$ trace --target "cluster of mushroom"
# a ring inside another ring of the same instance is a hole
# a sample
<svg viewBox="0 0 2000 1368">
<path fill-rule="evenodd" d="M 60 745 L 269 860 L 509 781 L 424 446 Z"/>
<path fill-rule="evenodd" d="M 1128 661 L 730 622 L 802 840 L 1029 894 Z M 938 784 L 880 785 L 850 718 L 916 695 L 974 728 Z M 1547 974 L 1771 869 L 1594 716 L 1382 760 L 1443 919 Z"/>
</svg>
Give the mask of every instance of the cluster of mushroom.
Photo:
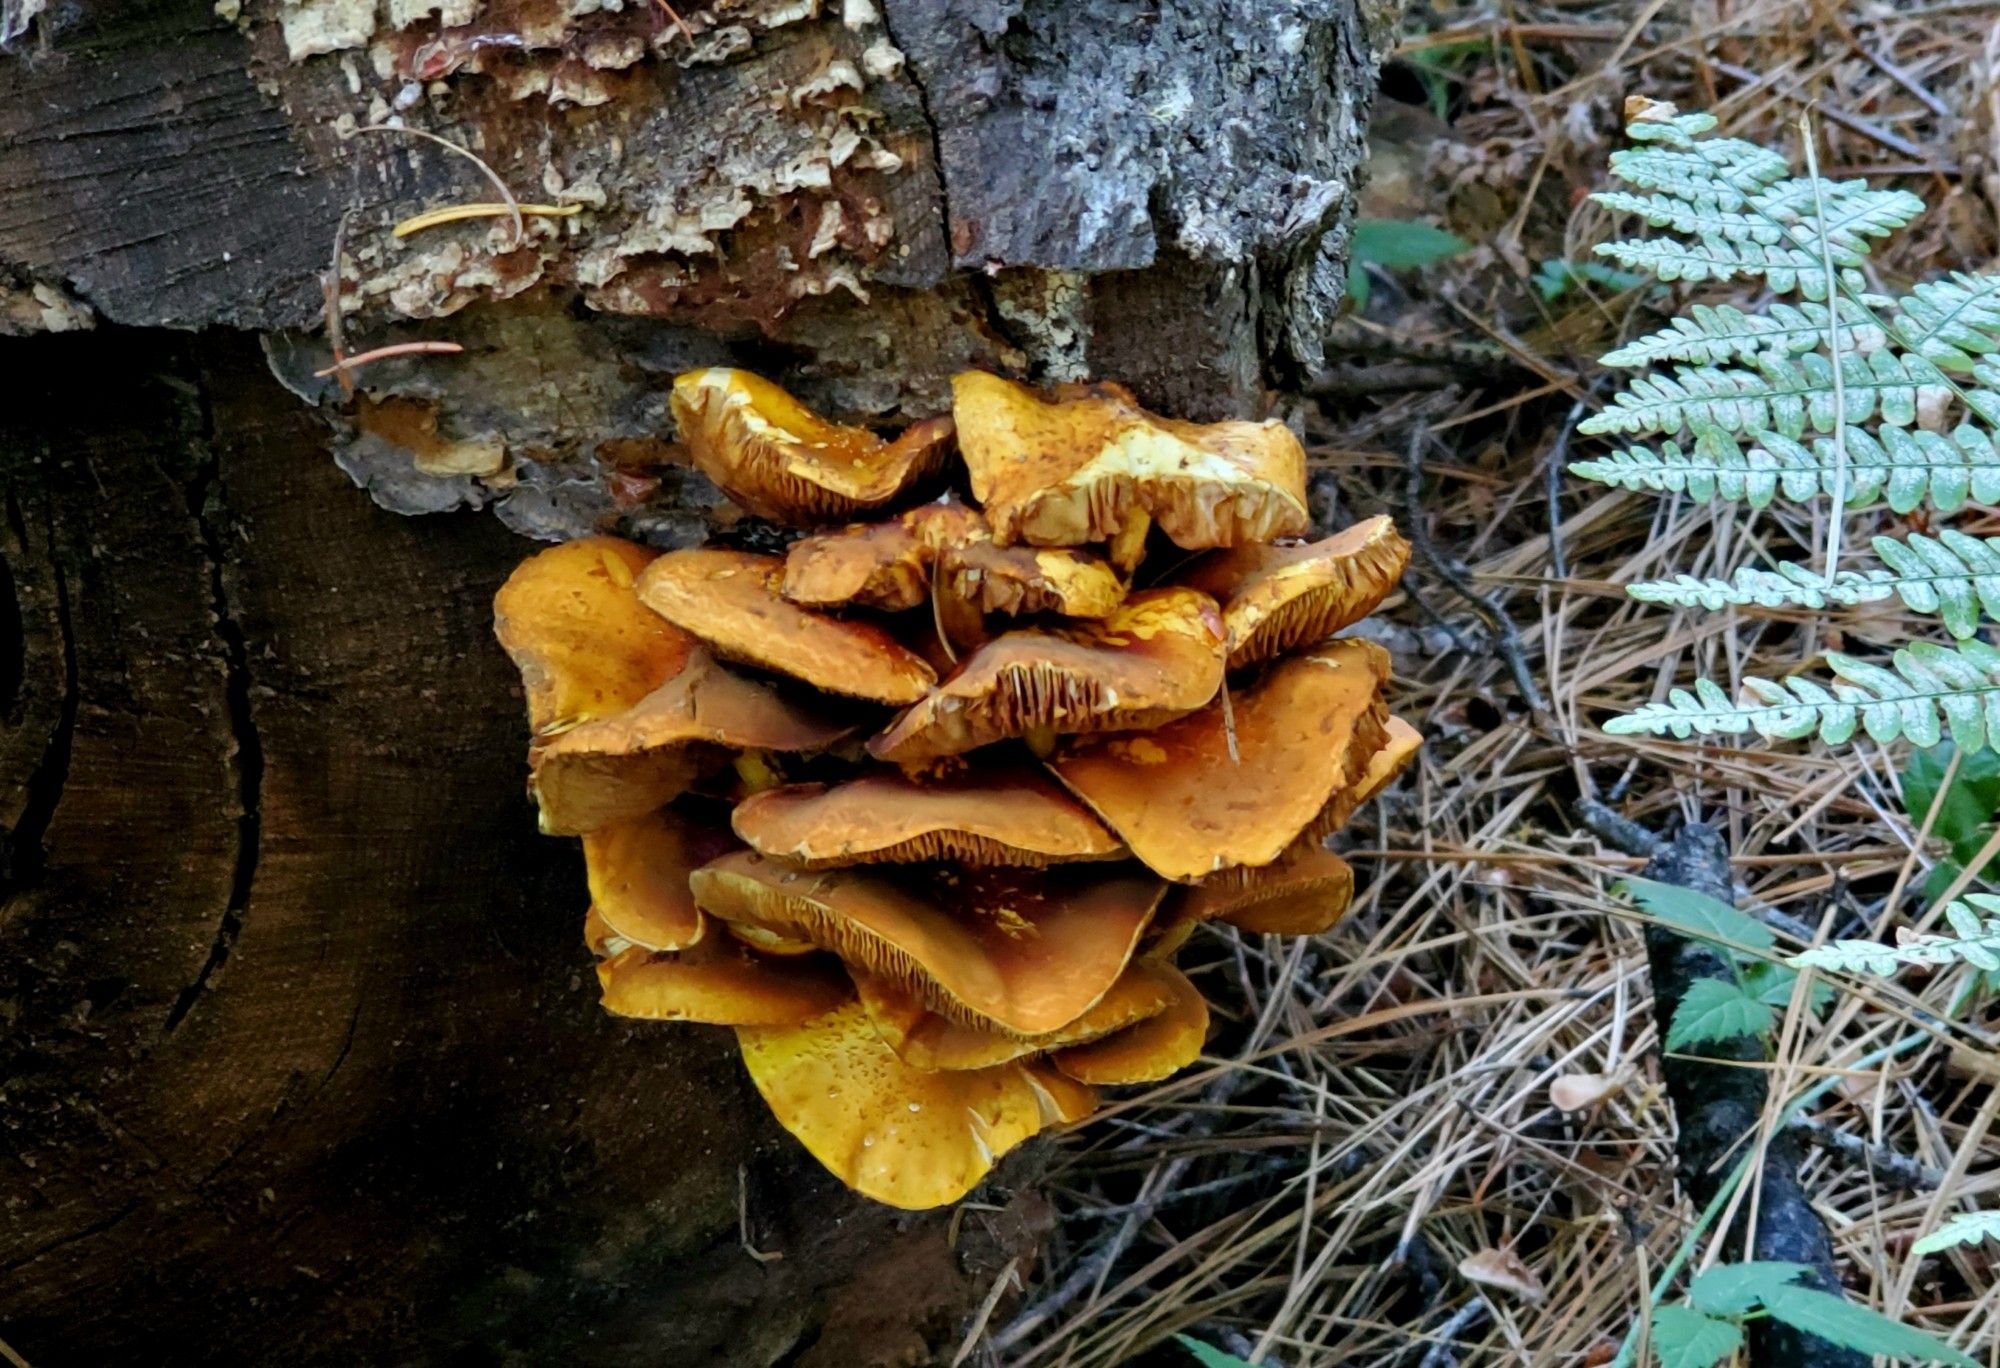
<svg viewBox="0 0 2000 1368">
<path fill-rule="evenodd" d="M 1281 423 L 1166 421 L 1108 383 L 1040 393 L 983 373 L 957 378 L 952 416 L 917 424 L 892 440 L 822 420 L 768 381 L 720 368 L 680 376 L 672 400 L 688 455 L 745 511 L 804 534 L 781 556 L 715 546 L 663 553 L 602 536 L 546 549 L 520 566 L 496 598 L 496 631 L 523 674 L 533 730 L 530 785 L 545 833 L 581 835 L 592 903 L 585 924 L 607 1009 L 624 1016 L 734 1026 L 751 1077 L 782 1123 L 850 1187 L 912 1209 L 957 1200 L 1020 1140 L 1091 1113 L 1098 1086 L 1158 1081 L 1196 1059 L 1209 1024 L 1206 1003 L 1173 961 L 1194 926 L 1214 918 L 1253 932 L 1308 935 L 1329 927 L 1352 899 L 1352 871 L 1323 841 L 1411 758 L 1418 736 L 1385 709 L 1386 653 L 1335 633 L 1370 612 L 1397 583 L 1409 548 L 1385 517 L 1305 545 L 1304 450 Z"/>
</svg>

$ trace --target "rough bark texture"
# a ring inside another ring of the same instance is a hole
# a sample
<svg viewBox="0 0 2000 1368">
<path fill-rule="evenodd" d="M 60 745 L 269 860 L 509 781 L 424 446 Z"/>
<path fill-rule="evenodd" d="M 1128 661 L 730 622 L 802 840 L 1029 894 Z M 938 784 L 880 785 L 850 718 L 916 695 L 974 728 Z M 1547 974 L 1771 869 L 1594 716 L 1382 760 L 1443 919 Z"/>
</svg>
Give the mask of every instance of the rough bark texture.
<svg viewBox="0 0 2000 1368">
<path fill-rule="evenodd" d="M 1767 1100 L 1767 1075 L 1762 1069 L 1733 1067 L 1727 1061 L 1763 1062 L 1766 1047 L 1753 1037 L 1739 1037 L 1692 1047 L 1685 1053 L 1724 1062 L 1713 1065 L 1680 1056 L 1663 1059 L 1662 1068 L 1678 1125 L 1676 1148 L 1681 1181 L 1698 1207 L 1709 1203 L 1756 1131 Z M 1794 1134 L 1780 1130 L 1765 1148 L 1754 1245 L 1756 1259 L 1800 1263 L 1812 1270 L 1800 1280 L 1825 1292 L 1840 1293 L 1829 1232 L 1798 1176 L 1804 1155 Z M 1717 828 L 1692 822 L 1654 856 L 1644 872 L 1648 878 L 1701 892 L 1734 906 L 1734 894 L 1726 844 Z M 1731 969 L 1716 948 L 1649 925 L 1647 942 L 1656 1018 L 1664 1030 L 1692 983 L 1704 977 L 1730 977 Z M 1751 1325 L 1752 1362 L 1771 1368 L 1867 1368 L 1869 1358 L 1767 1317 Z"/>
<path fill-rule="evenodd" d="M 723 509 L 668 441 L 665 378 L 696 364 L 749 363 L 844 417 L 893 423 L 941 409 L 951 372 L 975 364 L 1040 379 L 1115 375 L 1166 412 L 1258 414 L 1305 367 L 1336 303 L 1378 29 L 1394 0 L 711 0 L 445 0 L 0 0 L 0 332 L 1 336 L 0 823 L 0 1337 L 34 1363 L 588 1362 L 865 1368 L 945 1357 L 1005 1265 L 1027 1277 L 1046 1212 L 1002 1189 L 955 1227 L 875 1209 L 844 1194 L 771 1125 L 719 1031 L 621 1026 L 598 1011 L 578 935 L 582 880 L 572 843 L 538 839 L 522 798 L 522 701 L 489 629 L 489 595 L 536 536 L 607 527 L 665 546 L 698 540 Z M 355 131 L 394 117 L 472 149 L 523 199 L 579 208 L 571 218 L 487 219 L 392 238 L 406 215 L 495 194 L 471 163 L 410 134 Z M 324 378 L 330 294 L 348 353 L 410 338 L 459 341 L 465 352 L 370 366 L 352 397 Z"/>
<path fill-rule="evenodd" d="M 22 25 L 0 67 L 0 327 L 67 327 L 90 312 L 116 323 L 191 327 L 219 323 L 269 330 L 281 375 L 314 402 L 340 397 L 310 373 L 327 362 L 322 281 L 337 256 L 348 350 L 416 337 L 466 342 L 467 354 L 369 369 L 359 410 L 340 416 L 343 465 L 385 505 L 408 513 L 498 501 L 503 519 L 534 536 L 562 536 L 622 518 L 663 544 L 696 536 L 709 492 L 662 448 L 661 373 L 731 359 L 774 372 L 813 402 L 856 419 L 894 421 L 939 411 L 951 372 L 972 364 L 1053 380 L 1112 374 L 1163 410 L 1190 417 L 1266 412 L 1269 392 L 1312 366 L 1340 297 L 1347 225 L 1372 84 L 1371 41 L 1397 0 L 864 0 L 731 0 L 679 5 L 680 23 L 653 0 L 255 0 L 230 24 L 194 0 L 71 0 Z M 523 198 L 579 208 L 573 218 L 481 219 L 395 240 L 390 227 L 422 209 L 496 195 L 472 163 L 408 133 L 354 131 L 393 119 L 475 150 Z"/>
</svg>

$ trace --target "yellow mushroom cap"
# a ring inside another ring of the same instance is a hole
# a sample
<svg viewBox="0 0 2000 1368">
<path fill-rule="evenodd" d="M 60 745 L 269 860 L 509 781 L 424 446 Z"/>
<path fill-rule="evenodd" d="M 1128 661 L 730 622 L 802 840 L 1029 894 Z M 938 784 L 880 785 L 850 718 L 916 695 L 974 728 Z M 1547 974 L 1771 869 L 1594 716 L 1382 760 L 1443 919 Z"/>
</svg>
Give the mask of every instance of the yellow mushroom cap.
<svg viewBox="0 0 2000 1368">
<path fill-rule="evenodd" d="M 694 641 L 643 606 L 637 596 L 634 582 L 656 553 L 613 537 L 588 537 L 544 550 L 522 561 L 494 597 L 495 634 L 520 671 L 526 693 L 532 731 L 538 738 L 627 708 L 680 669 Z"/>
<path fill-rule="evenodd" d="M 586 910 L 583 927 L 585 945 L 594 956 L 608 957 L 629 948 L 630 943 L 617 936 L 599 914 L 593 905 Z"/>
<path fill-rule="evenodd" d="M 1049 1058 L 1059 1071 L 1080 1082 L 1101 1087 L 1158 1082 L 1193 1063 L 1198 1058 L 1209 1028 L 1209 1009 L 1199 990 L 1182 973 L 1166 964 L 1153 967 L 1172 985 L 1172 999 L 1165 1009 L 1123 1030 L 1095 1041 L 1055 1051 Z"/>
<path fill-rule="evenodd" d="M 852 999 L 852 987 L 837 962 L 828 957 L 764 958 L 729 936 L 710 936 L 679 954 L 657 954 L 637 945 L 598 962 L 603 1007 L 613 1014 L 637 1019 L 679 1021 L 728 1026 L 793 1026 L 836 1009 Z"/>
<path fill-rule="evenodd" d="M 897 981 L 933 1011 L 964 1024 L 1029 1036 L 1056 1030 L 1085 1013 L 1116 982 L 1165 888 L 1158 880 L 1128 869 L 1100 871 L 1086 865 L 1040 870 L 961 869 L 945 866 L 888 866 L 812 871 L 749 852 L 723 856 L 690 876 L 696 901 L 703 910 L 726 921 L 749 923 L 821 945 L 857 968 Z"/>
<path fill-rule="evenodd" d="M 1189 589 L 1169 588 L 1134 594 L 1104 620 L 1067 629 L 1023 630 L 1002 634 L 967 658 L 953 674 L 868 744 L 876 758 L 906 763 L 929 760 L 1041 730 L 1062 734 L 1152 727 L 1195 710 L 1214 698 L 1223 680 L 1224 638 L 1214 601 Z"/>
<path fill-rule="evenodd" d="M 813 868 L 869 863 L 953 860 L 970 865 L 1044 866 L 1057 863 L 1119 858 L 1125 849 L 1088 810 L 1038 771 L 1019 765 L 978 768 L 933 780 L 917 781 L 896 773 L 872 773 L 832 786 L 809 784 L 773 789 L 751 796 L 735 808 L 731 821 L 741 840 L 764 854 Z"/>
<path fill-rule="evenodd" d="M 673 811 L 664 809 L 586 833 L 582 843 L 593 914 L 602 920 L 609 932 L 625 941 L 655 951 L 683 950 L 702 940 L 705 920 L 688 889 L 688 875 L 696 868 L 735 846 L 727 833 L 704 830 Z"/>
<path fill-rule="evenodd" d="M 1389 674 L 1388 654 L 1371 642 L 1339 641 L 1278 662 L 1252 686 L 1197 713 L 1147 732 L 1083 738 L 1069 743 L 1048 761 L 1055 775 L 1123 839 L 1140 861 L 1167 878 L 1191 882 L 1232 865 L 1267 865 L 1289 846 L 1381 745 L 1388 716 L 1379 696 Z M 1232 713 L 1238 758 L 1231 759 L 1228 736 Z"/>
<path fill-rule="evenodd" d="M 1298 439 L 1279 422 L 1194 424 L 1161 418 L 1138 407 L 1126 392 L 1107 385 L 1051 402 L 1025 387 L 985 373 L 968 372 L 955 377 L 953 411 L 974 494 L 984 509 L 999 542 L 1059 546 L 1110 540 L 1148 517 L 1185 550 L 1229 546 L 1302 534 L 1309 525 L 1305 497 L 1305 456 Z"/>
<path fill-rule="evenodd" d="M 540 805 L 542 830 L 549 834 L 579 834 L 644 815 L 676 797 L 717 749 L 813 752 L 833 745 L 852 730 L 850 723 L 791 700 L 768 685 L 731 672 L 697 647 L 680 673 L 621 713 L 573 728 L 531 751 L 531 787 Z"/>
<path fill-rule="evenodd" d="M 778 558 L 725 549 L 690 549 L 663 554 L 648 567 L 637 583 L 641 601 L 665 618 L 708 644 L 718 655 L 797 678 L 828 692 L 900 706 L 921 698 L 937 679 L 931 667 L 879 626 L 816 614 L 786 600 L 779 591 L 784 562 Z"/>
<path fill-rule="evenodd" d="M 947 417 L 917 423 L 888 442 L 866 429 L 832 423 L 816 415 L 783 389 L 746 371 L 712 367 L 676 377 L 670 403 L 691 460 L 733 501 L 758 516 L 797 526 L 812 526 L 844 520 L 897 501 L 940 474 L 950 454 L 953 425 Z"/>
<path fill-rule="evenodd" d="M 1213 596 L 1220 603 L 1229 640 L 1229 669 L 1239 669 L 1323 640 L 1371 613 L 1395 588 L 1408 561 L 1410 546 L 1388 517 L 1380 515 L 1326 539 L 1300 546 L 1243 545 L 1204 557 L 1178 580 Z"/>
<path fill-rule="evenodd" d="M 738 1029 L 739 1046 L 750 1076 L 777 1119 L 825 1167 L 862 1195 L 895 1207 L 919 1211 L 957 1201 L 986 1176 L 998 1158 L 1051 1123 L 1080 1117 L 1094 1104 L 1094 1093 L 1064 1087 L 1045 1072 L 1016 1062 L 979 1070 L 932 1072 L 909 1067 L 879 1038 L 859 1004 L 849 1004 L 797 1027 Z"/>
<path fill-rule="evenodd" d="M 850 969 L 860 1001 L 877 1031 L 905 1063 L 924 1070 L 957 1070 L 989 1067 L 1052 1049 L 1098 1039 L 1165 1010 L 1175 995 L 1169 969 L 1152 963 L 1134 962 L 1129 965 L 1100 999 L 1075 1020 L 1050 1033 L 1027 1038 L 957 1023 L 927 1009 L 920 999 L 891 979 Z"/>
<path fill-rule="evenodd" d="M 1301 843 L 1267 866 L 1226 869 L 1179 893 L 1172 916 L 1196 921 L 1221 920 L 1249 932 L 1296 936 L 1320 934 L 1336 923 L 1352 902 L 1354 874 L 1347 862 L 1315 840 Z"/>
</svg>

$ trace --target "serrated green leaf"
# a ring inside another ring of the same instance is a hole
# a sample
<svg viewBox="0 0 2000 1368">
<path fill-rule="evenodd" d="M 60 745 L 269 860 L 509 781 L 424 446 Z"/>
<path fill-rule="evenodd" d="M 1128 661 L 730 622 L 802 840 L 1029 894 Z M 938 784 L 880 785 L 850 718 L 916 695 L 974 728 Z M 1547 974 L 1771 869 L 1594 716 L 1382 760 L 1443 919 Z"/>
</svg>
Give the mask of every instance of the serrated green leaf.
<svg viewBox="0 0 2000 1368">
<path fill-rule="evenodd" d="M 2000 1209 L 1961 1214 L 1915 1242 L 1911 1249 L 1918 1254 L 1931 1254 L 1962 1244 L 1974 1244 L 1986 1241 L 2000 1243 Z"/>
<path fill-rule="evenodd" d="M 1773 1008 L 1733 981 L 1704 977 L 1691 984 L 1675 1010 L 1666 1041 L 1668 1050 L 1683 1050 L 1695 1045 L 1749 1036 L 1767 1040 L 1774 1029 Z"/>
<path fill-rule="evenodd" d="M 1736 947 L 1765 950 L 1775 947 L 1777 937 L 1763 922 L 1705 893 L 1634 876 L 1621 881 L 1619 888 L 1645 911 L 1685 935 L 1729 948 Z"/>
<path fill-rule="evenodd" d="M 1689 1296 L 1694 1306 L 1711 1315 L 1740 1316 L 1754 1309 L 1770 1290 L 1791 1284 L 1811 1270 L 1807 1265 L 1785 1261 L 1759 1260 L 1732 1264 L 1719 1264 L 1697 1275 L 1689 1285 Z"/>
<path fill-rule="evenodd" d="M 1254 1368 L 1247 1361 L 1185 1334 L 1178 1334 L 1175 1338 L 1195 1359 L 1204 1368 Z"/>
<path fill-rule="evenodd" d="M 1737 1351 L 1744 1344 L 1741 1328 L 1733 1322 L 1705 1315 L 1689 1306 L 1677 1303 L 1656 1306 L 1651 1321 L 1651 1343 L 1661 1368 L 1708 1368 Z"/>
<path fill-rule="evenodd" d="M 1902 1361 L 1944 1363 L 1966 1368 L 1980 1368 L 1976 1360 L 1931 1335 L 1841 1297 L 1793 1283 L 1773 1289 L 1761 1298 L 1763 1305 L 1772 1317 L 1832 1343 L 1867 1354 L 1885 1355 Z"/>
</svg>

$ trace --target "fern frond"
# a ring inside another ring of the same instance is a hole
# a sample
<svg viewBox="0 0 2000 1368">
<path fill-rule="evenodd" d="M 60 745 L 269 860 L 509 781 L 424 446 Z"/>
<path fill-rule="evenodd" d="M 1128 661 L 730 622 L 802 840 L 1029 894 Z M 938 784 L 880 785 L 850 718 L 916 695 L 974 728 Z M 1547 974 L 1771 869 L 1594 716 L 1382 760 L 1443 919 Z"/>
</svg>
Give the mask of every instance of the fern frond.
<svg viewBox="0 0 2000 1368">
<path fill-rule="evenodd" d="M 1725 210 L 1740 210 L 1755 193 L 1785 178 L 1792 170 L 1786 158 L 1778 152 L 1738 139 L 1696 139 L 1688 136 L 1670 147 L 1647 145 L 1613 152 L 1609 161 L 1612 175 L 1632 186 L 1692 201 L 1709 200 Z M 1627 132 L 1642 143 L 1654 142 L 1636 123 Z"/>
<path fill-rule="evenodd" d="M 1670 194 L 1641 195 L 1622 191 L 1598 192 L 1591 199 L 1611 210 L 1636 214 L 1650 224 L 1712 247 L 1727 243 L 1742 248 L 1792 246 L 1807 253 L 1799 262 L 1820 267 L 1821 205 L 1824 210 L 1825 249 L 1837 267 L 1860 267 L 1872 249 L 1871 239 L 1884 237 L 1922 213 L 1922 201 L 1907 192 L 1875 190 L 1864 181 L 1820 182 L 1816 201 L 1814 182 L 1809 178 L 1783 180 L 1745 198 L 1740 207 L 1727 210 L 1708 197 L 1686 199 Z"/>
<path fill-rule="evenodd" d="M 1913 1253 L 1920 1255 L 1936 1253 L 1959 1244 L 1976 1244 L 1986 1241 L 2000 1242 L 2000 1209 L 1963 1213 L 1954 1217 L 1936 1230 L 1916 1240 L 1911 1247 Z"/>
<path fill-rule="evenodd" d="M 1774 301 L 1768 314 L 1747 313 L 1731 305 L 1693 304 L 1689 316 L 1677 317 L 1656 333 L 1637 339 L 1601 358 L 1602 364 L 1633 369 L 1676 360 L 1711 366 L 1735 360 L 1753 360 L 1765 354 L 1794 355 L 1816 350 L 1827 340 L 1827 306 L 1810 302 L 1799 306 Z M 1839 302 L 1844 342 L 1859 354 L 1880 348 L 1887 336 L 1860 304 L 1844 298 Z"/>
<path fill-rule="evenodd" d="M 1820 609 L 1851 606 L 1888 599 L 1896 592 L 1891 574 L 1881 570 L 1840 572 L 1829 586 L 1823 573 L 1807 565 L 1780 563 L 1774 570 L 1742 568 L 1730 579 L 1701 579 L 1683 574 L 1672 579 L 1631 584 L 1626 590 L 1630 597 L 1640 601 L 1678 607 L 1700 607 L 1713 611 L 1729 606 L 1796 607 Z"/>
<path fill-rule="evenodd" d="M 1778 498 L 1804 503 L 1830 494 L 1838 480 L 1838 454 L 1831 439 L 1817 439 L 1811 446 L 1773 433 L 1759 433 L 1749 450 L 1719 430 L 1709 429 L 1698 436 L 1691 450 L 1671 441 L 1656 449 L 1633 447 L 1570 465 L 1573 474 L 1618 488 L 1687 494 L 1700 502 L 1720 499 L 1761 508 Z M 1880 498 L 1900 514 L 1928 502 L 1942 512 L 1954 512 L 1970 498 L 1982 503 L 2000 502 L 2000 454 L 1989 431 L 1966 423 L 1947 436 L 1918 429 L 1882 428 L 1878 437 L 1859 427 L 1845 434 L 1848 453 L 1845 484 L 1849 508 L 1860 508 Z"/>
<path fill-rule="evenodd" d="M 1945 906 L 1945 916 L 1956 936 L 1904 934 L 1895 945 L 1867 940 L 1837 940 L 1790 957 L 1790 965 L 1888 977 L 1905 967 L 1967 965 L 1988 973 L 2000 969 L 2000 896 L 1972 893 Z"/>
<path fill-rule="evenodd" d="M 2000 274 L 1974 276 L 1956 271 L 1950 278 L 1919 284 L 1899 302 L 1891 327 L 1898 342 L 1909 351 L 1948 371 L 1972 371 L 1976 359 L 2000 351 Z"/>
<path fill-rule="evenodd" d="M 1676 366 L 1669 375 L 1639 376 L 1604 409 L 1578 426 L 1586 434 L 1673 434 L 1709 425 L 1731 433 L 1774 432 L 1796 440 L 1809 426 L 1816 432 L 1832 432 L 1843 416 L 1850 427 L 1876 419 L 1899 428 L 1916 423 L 1921 403 L 1941 404 L 1951 396 L 1941 372 L 1929 361 L 1883 348 L 1867 354 L 1842 354 L 1840 367 L 1845 409 L 1837 411 L 1832 362 L 1818 352 L 1796 357 L 1762 356 L 1753 367 Z"/>
<path fill-rule="evenodd" d="M 1637 601 L 1715 611 L 1728 606 L 1795 607 L 1823 610 L 1832 607 L 1851 607 L 1898 597 L 1913 612 L 1939 615 L 1952 635 L 1962 641 L 1976 635 L 1982 615 L 2000 622 L 2000 538 L 1980 539 L 1946 528 L 1935 539 L 1914 533 L 1904 541 L 1876 536 L 1873 545 L 1889 570 L 1840 571 L 1829 585 L 1822 570 L 1789 561 L 1770 569 L 1742 568 L 1730 579 L 1702 579 L 1687 575 L 1631 585 L 1626 592 Z"/>
<path fill-rule="evenodd" d="M 1789 245 L 1768 245 L 1714 238 L 1691 244 L 1665 239 L 1625 240 L 1596 244 L 1592 253 L 1614 259 L 1623 269 L 1647 272 L 1663 282 L 1699 283 L 1761 276 L 1774 292 L 1803 294 L 1808 300 L 1823 301 L 1828 295 L 1824 268 L 1815 250 Z M 1857 294 L 1865 290 L 1866 281 L 1856 269 L 1836 267 L 1835 278 L 1842 291 Z"/>
<path fill-rule="evenodd" d="M 1979 539 L 1952 529 L 1942 529 L 1936 538 L 1914 533 L 1902 542 L 1878 535 L 1873 542 L 1876 552 L 1891 569 L 1895 591 L 1912 611 L 1938 614 L 1951 634 L 1962 641 L 1975 635 L 1982 615 L 2000 621 L 2000 538 Z"/>
<path fill-rule="evenodd" d="M 1832 652 L 1826 658 L 1837 678 L 1829 688 L 1802 676 L 1779 682 L 1754 677 L 1744 680 L 1742 698 L 1734 701 L 1712 681 L 1700 680 L 1694 693 L 1675 688 L 1665 703 L 1653 703 L 1606 723 L 1605 730 L 1612 734 L 1741 735 L 1753 730 L 1771 739 L 1800 739 L 1816 735 L 1833 745 L 1843 743 L 1863 729 L 1879 743 L 1905 736 L 1918 747 L 1936 746 L 1948 732 L 1960 750 L 1979 750 L 2000 739 L 2000 651 L 1974 639 L 1952 647 L 1921 641 L 1894 653 L 1892 669 Z"/>
</svg>

